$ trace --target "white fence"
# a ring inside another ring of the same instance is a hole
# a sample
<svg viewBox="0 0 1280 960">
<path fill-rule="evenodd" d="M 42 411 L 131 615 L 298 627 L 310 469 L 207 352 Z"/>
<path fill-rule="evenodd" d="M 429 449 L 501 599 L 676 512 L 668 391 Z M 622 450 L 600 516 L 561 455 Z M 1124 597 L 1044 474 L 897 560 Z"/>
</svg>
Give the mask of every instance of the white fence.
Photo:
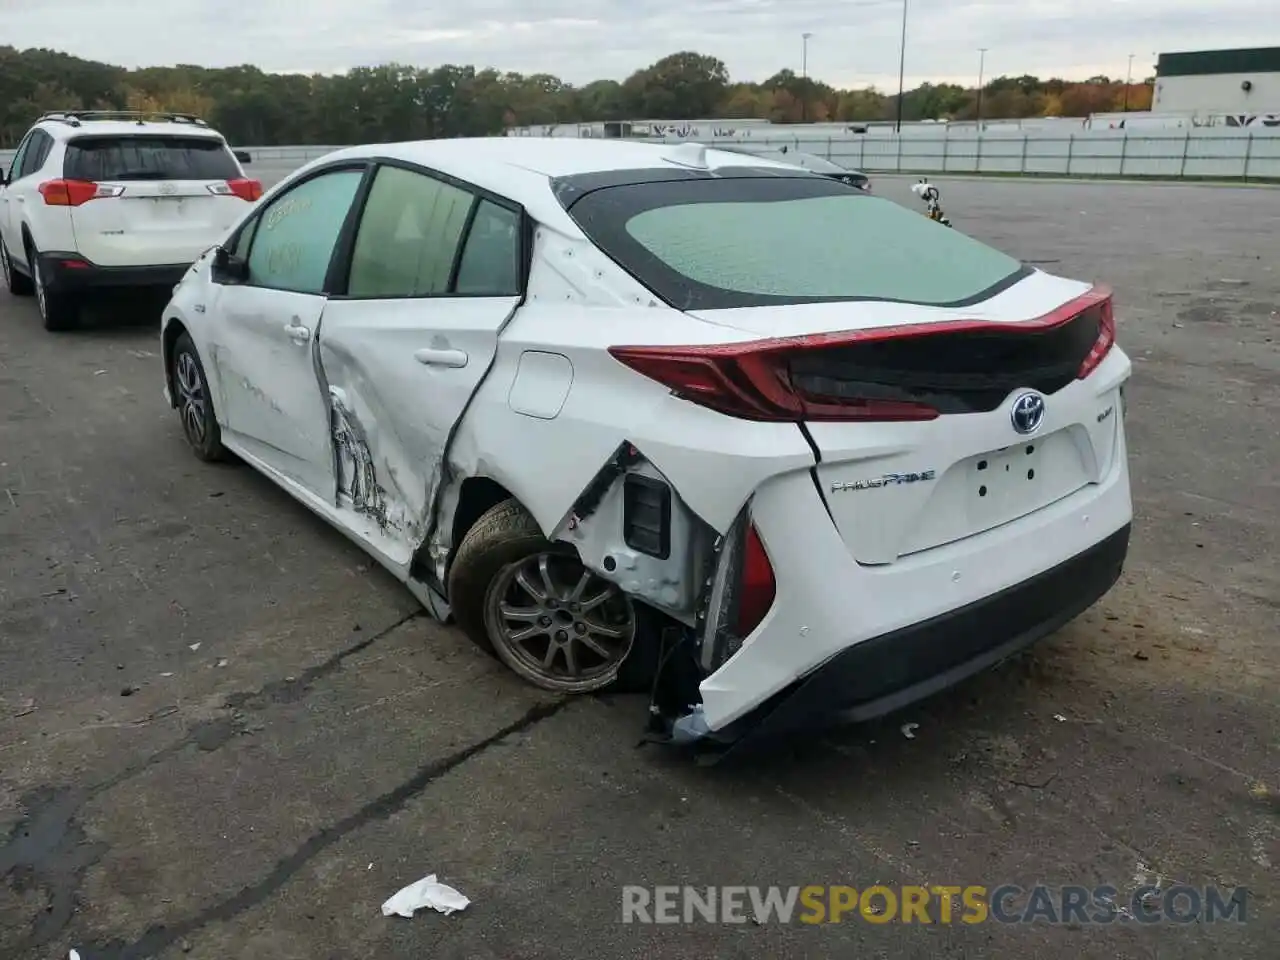
<svg viewBox="0 0 1280 960">
<path fill-rule="evenodd" d="M 1083 131 L 1065 135 L 1045 132 L 990 132 L 965 136 L 815 139 L 796 137 L 746 141 L 710 141 L 708 145 L 763 147 L 773 151 L 785 144 L 792 150 L 818 155 L 845 166 L 872 172 L 983 174 L 1114 177 L 1198 178 L 1242 181 L 1280 179 L 1280 129 L 1264 128 L 1266 132 L 1256 131 L 1193 128 L 1185 130 L 1151 131 Z"/>
<path fill-rule="evenodd" d="M 1111 131 L 1081 131 L 1066 135 L 1053 131 L 992 131 L 964 136 L 850 137 L 816 139 L 802 136 L 744 140 L 718 140 L 702 142 L 774 150 L 786 144 L 790 149 L 822 156 L 849 167 L 878 173 L 979 174 L 1116 177 L 1200 178 L 1222 180 L 1280 180 L 1280 129 L 1193 128 L 1185 130 Z M 252 159 L 247 171 L 271 184 L 307 161 L 341 148 L 337 146 L 247 146 Z M 13 151 L 0 151 L 0 162 L 7 171 Z"/>
</svg>

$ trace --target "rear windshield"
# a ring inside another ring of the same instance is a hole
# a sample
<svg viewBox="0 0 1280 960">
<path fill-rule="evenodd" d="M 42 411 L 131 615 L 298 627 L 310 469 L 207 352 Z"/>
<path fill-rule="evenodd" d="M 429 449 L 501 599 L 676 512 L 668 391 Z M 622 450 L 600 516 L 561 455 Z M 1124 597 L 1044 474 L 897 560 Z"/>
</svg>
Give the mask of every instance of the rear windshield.
<svg viewBox="0 0 1280 960">
<path fill-rule="evenodd" d="M 139 136 L 81 137 L 68 142 L 63 174 L 69 179 L 94 181 L 127 180 L 228 180 L 241 176 L 233 156 L 224 142 L 211 137 Z"/>
<path fill-rule="evenodd" d="M 963 306 L 983 300 L 1029 273 L 1031 269 L 1009 256 L 892 201 L 868 195 L 824 177 L 720 177 L 606 187 L 584 194 L 568 210 L 592 241 L 671 306 L 689 310 L 860 300 L 881 300 L 940 306 Z"/>
</svg>

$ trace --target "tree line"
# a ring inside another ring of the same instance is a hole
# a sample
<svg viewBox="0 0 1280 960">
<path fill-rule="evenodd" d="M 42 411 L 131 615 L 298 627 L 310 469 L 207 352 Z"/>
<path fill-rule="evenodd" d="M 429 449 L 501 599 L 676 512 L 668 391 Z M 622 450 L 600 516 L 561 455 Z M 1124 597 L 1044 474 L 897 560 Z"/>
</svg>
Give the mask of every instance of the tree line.
<svg viewBox="0 0 1280 960">
<path fill-rule="evenodd" d="M 670 120 L 763 118 L 778 122 L 846 122 L 896 119 L 899 97 L 874 89 L 840 89 L 785 68 L 761 83 L 733 82 L 721 59 L 690 51 L 671 54 L 619 81 L 605 79 L 577 87 L 549 74 L 526 74 L 450 64 L 429 68 L 397 64 L 355 68 L 339 75 L 272 74 L 250 65 L 216 69 L 190 65 L 128 69 L 49 50 L 0 47 L 0 147 L 14 147 L 40 112 L 63 109 L 161 110 L 197 114 L 216 126 L 233 144 L 333 144 L 496 134 L 506 127 L 588 121 L 638 119 Z M 1044 116 L 1082 116 L 1121 109 L 1142 110 L 1150 108 L 1153 80 L 1130 85 L 1100 75 L 1083 82 L 1000 76 L 976 89 L 950 84 L 924 84 L 903 94 L 903 120 L 940 119 L 999 119 Z"/>
</svg>

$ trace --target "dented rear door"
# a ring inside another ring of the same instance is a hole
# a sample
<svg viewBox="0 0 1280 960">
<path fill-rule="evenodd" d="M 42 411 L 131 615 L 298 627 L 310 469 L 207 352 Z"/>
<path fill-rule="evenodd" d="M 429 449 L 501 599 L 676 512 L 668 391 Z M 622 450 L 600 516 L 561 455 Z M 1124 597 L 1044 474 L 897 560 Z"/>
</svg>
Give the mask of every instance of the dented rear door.
<svg viewBox="0 0 1280 960">
<path fill-rule="evenodd" d="M 325 309 L 319 343 L 319 359 L 329 399 L 337 465 L 338 505 L 375 520 L 384 536 L 405 545 L 416 545 L 425 535 L 430 502 L 450 436 L 492 363 L 500 331 L 519 304 L 523 272 L 523 220 L 520 208 L 437 179 L 415 169 L 386 165 L 377 172 L 356 233 L 345 294 L 332 296 Z"/>
</svg>

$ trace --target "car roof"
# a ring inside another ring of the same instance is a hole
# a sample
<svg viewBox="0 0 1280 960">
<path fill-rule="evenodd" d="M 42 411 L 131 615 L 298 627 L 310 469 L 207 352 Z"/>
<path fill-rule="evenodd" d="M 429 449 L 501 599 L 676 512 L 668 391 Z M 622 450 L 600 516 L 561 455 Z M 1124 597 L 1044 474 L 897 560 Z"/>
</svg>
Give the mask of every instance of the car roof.
<svg viewBox="0 0 1280 960">
<path fill-rule="evenodd" d="M 85 136 L 132 136 L 153 135 L 199 137 L 223 140 L 222 135 L 212 128 L 187 122 L 158 121 L 148 120 L 104 120 L 81 118 L 74 124 L 66 120 L 54 119 L 44 119 L 35 124 L 39 129 L 43 129 L 57 140 L 66 141 Z"/>
<path fill-rule="evenodd" d="M 309 164 L 308 168 L 347 159 L 383 157 L 422 166 L 522 204 L 534 219 L 571 236 L 581 236 L 581 232 L 556 198 L 551 184 L 554 179 L 592 173 L 666 168 L 686 163 L 690 149 L 699 149 L 697 144 L 671 144 L 606 139 L 496 136 L 476 138 L 460 138 L 363 145 L 339 150 Z M 705 163 L 709 168 L 745 166 L 795 170 L 795 165 L 754 157 L 744 163 L 744 155 L 705 147 Z"/>
</svg>

